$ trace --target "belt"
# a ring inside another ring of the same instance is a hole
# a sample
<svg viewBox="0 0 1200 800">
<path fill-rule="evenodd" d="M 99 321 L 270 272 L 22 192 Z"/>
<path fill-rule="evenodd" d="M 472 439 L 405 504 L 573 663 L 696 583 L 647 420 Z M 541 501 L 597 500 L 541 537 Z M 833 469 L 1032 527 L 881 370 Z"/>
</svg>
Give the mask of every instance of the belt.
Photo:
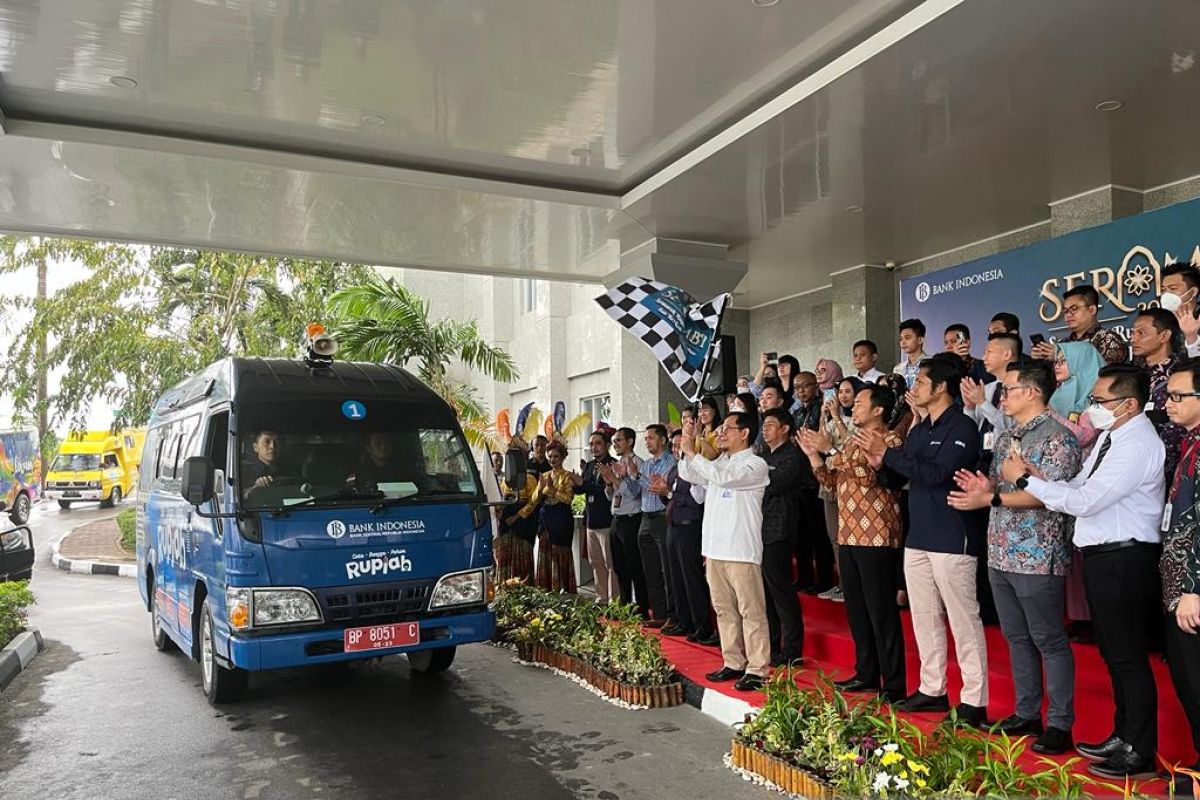
<svg viewBox="0 0 1200 800">
<path fill-rule="evenodd" d="M 652 518 L 664 515 L 666 513 L 664 509 L 663 511 L 646 511 L 642 512 L 644 517 L 652 517 Z"/>
<path fill-rule="evenodd" d="M 1100 554 L 1140 546 L 1157 547 L 1157 544 L 1133 539 L 1123 540 L 1123 541 L 1082 546 L 1080 548 L 1081 553 L 1086 556 Z"/>
</svg>

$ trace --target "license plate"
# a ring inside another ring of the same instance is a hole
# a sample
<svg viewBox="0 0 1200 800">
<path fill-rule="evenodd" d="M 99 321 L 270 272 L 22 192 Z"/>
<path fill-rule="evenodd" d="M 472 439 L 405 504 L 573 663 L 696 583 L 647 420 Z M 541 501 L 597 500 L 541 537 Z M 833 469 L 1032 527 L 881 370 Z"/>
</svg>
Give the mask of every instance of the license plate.
<svg viewBox="0 0 1200 800">
<path fill-rule="evenodd" d="M 344 631 L 344 652 L 354 652 L 401 647 L 420 643 L 420 625 L 416 622 L 351 628 Z"/>
<path fill-rule="evenodd" d="M 63 497 L 80 497 L 80 493 L 76 491 L 63 491 Z"/>
</svg>

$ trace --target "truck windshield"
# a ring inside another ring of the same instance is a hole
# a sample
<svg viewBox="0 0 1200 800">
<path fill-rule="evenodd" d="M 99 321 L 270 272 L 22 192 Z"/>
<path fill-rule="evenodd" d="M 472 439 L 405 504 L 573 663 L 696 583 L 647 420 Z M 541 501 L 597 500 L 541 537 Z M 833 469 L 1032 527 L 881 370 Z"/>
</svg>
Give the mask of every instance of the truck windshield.
<svg viewBox="0 0 1200 800">
<path fill-rule="evenodd" d="M 247 403 L 238 413 L 239 486 L 244 508 L 284 508 L 301 504 L 305 506 L 375 504 L 382 501 L 475 499 L 482 493 L 475 474 L 471 454 L 459 429 L 443 408 L 396 401 L 375 401 L 346 410 L 348 401 L 316 399 L 297 402 Z"/>
<path fill-rule="evenodd" d="M 73 454 L 59 453 L 55 459 L 50 471 L 63 471 L 67 472 L 90 471 L 100 470 L 100 456 L 96 454 Z"/>
</svg>

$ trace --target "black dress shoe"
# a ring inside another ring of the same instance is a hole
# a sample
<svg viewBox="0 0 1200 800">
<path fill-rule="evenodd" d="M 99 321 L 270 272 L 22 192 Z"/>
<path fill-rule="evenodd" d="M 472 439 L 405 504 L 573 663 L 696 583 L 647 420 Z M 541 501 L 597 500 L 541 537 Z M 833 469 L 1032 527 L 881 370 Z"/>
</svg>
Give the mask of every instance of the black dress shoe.
<svg viewBox="0 0 1200 800">
<path fill-rule="evenodd" d="M 879 684 L 866 681 L 855 676 L 848 679 L 834 682 L 834 687 L 840 691 L 847 693 L 878 693 L 880 690 Z"/>
<path fill-rule="evenodd" d="M 771 658 L 770 666 L 780 668 L 785 667 L 798 668 L 802 666 L 804 660 L 799 656 L 793 656 L 786 654 L 779 654 Z"/>
<path fill-rule="evenodd" d="M 1093 763 L 1088 766 L 1088 770 L 1091 774 L 1106 778 L 1117 779 L 1153 777 L 1155 773 L 1155 765 L 1153 757 L 1144 757 L 1133 751 L 1132 747 L 1126 744 L 1122 748 L 1105 760 Z"/>
<path fill-rule="evenodd" d="M 712 682 L 725 682 L 742 678 L 745 674 L 744 670 L 737 670 L 727 667 L 723 667 L 719 670 L 705 675 L 706 679 Z"/>
<path fill-rule="evenodd" d="M 986 717 L 988 710 L 984 707 L 979 707 L 964 703 L 959 703 L 951 714 L 947 716 L 945 722 L 953 721 L 959 725 L 985 730 L 989 727 Z"/>
<path fill-rule="evenodd" d="M 1114 734 L 1101 742 L 1095 743 L 1079 743 L 1075 745 L 1075 750 L 1081 755 L 1094 761 L 1104 761 L 1124 747 L 1125 743 Z"/>
<path fill-rule="evenodd" d="M 907 698 L 903 692 L 890 692 L 885 690 L 879 695 L 883 700 L 894 708 L 899 708 L 899 704 Z"/>
<path fill-rule="evenodd" d="M 734 684 L 734 690 L 745 692 L 754 691 L 760 691 L 766 686 L 766 680 L 761 676 L 750 673 L 747 673 Z"/>
<path fill-rule="evenodd" d="M 1028 735 L 1040 735 L 1045 731 L 1041 719 L 1027 719 L 1014 714 L 998 722 L 994 728 L 996 732 L 1006 734 L 1012 737 Z"/>
<path fill-rule="evenodd" d="M 704 634 L 698 634 L 696 639 L 692 640 L 694 642 L 703 646 L 707 646 L 720 647 L 720 642 L 719 635 L 715 632 L 709 632 Z"/>
<path fill-rule="evenodd" d="M 692 633 L 689 629 L 677 624 L 670 624 L 663 627 L 661 630 L 662 635 L 667 636 L 688 636 Z"/>
<path fill-rule="evenodd" d="M 1036 739 L 1031 748 L 1034 752 L 1045 755 L 1061 755 L 1071 749 L 1073 745 L 1072 735 L 1069 731 L 1050 726 L 1046 728 L 1044 732 Z"/>
<path fill-rule="evenodd" d="M 897 705 L 898 710 L 912 713 L 929 712 L 949 712 L 949 701 L 947 695 L 933 696 L 926 695 L 918 690 L 907 697 Z"/>
</svg>

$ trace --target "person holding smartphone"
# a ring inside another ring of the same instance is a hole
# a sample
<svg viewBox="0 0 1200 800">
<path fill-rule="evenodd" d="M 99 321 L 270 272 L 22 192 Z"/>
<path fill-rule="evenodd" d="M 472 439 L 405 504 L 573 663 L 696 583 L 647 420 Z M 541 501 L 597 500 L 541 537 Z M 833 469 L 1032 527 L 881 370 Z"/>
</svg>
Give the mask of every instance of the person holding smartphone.
<svg viewBox="0 0 1200 800">
<path fill-rule="evenodd" d="M 971 333 L 969 327 L 962 323 L 953 323 L 944 329 L 944 352 L 953 353 L 962 359 L 964 377 L 970 378 L 978 383 L 987 384 L 995 380 L 987 371 L 983 363 L 971 356 Z"/>
</svg>

